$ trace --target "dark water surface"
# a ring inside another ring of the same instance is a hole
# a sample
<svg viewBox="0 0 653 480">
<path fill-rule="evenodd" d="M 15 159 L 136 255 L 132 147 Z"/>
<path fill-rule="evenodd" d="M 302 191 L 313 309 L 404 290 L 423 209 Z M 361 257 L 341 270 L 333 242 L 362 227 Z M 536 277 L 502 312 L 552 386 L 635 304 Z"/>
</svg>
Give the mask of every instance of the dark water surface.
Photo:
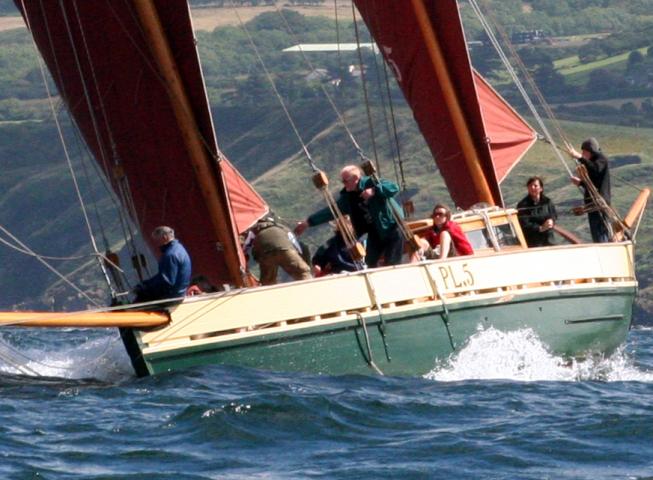
<svg viewBox="0 0 653 480">
<path fill-rule="evenodd" d="M 426 378 L 362 376 L 336 377 L 266 372 L 228 367 L 207 367 L 151 378 L 135 379 L 116 333 L 90 331 L 5 331 L 0 338 L 0 443 L 0 479 L 93 479 L 372 478 L 621 479 L 653 478 L 653 328 L 641 327 L 632 330 L 624 350 L 606 360 L 569 365 L 550 355 L 528 331 L 505 334 L 493 330 L 481 331 L 458 356 L 435 368 Z"/>
</svg>

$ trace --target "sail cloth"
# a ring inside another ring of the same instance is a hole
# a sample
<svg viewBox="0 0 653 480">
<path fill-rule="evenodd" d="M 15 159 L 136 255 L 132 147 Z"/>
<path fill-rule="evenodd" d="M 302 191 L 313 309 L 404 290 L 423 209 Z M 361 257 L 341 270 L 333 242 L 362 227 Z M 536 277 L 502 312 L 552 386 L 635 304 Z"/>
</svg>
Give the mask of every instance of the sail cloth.
<svg viewBox="0 0 653 480">
<path fill-rule="evenodd" d="M 124 205 L 135 218 L 148 242 L 152 229 L 161 224 L 172 226 L 192 257 L 194 275 L 205 275 L 213 284 L 235 283 L 228 271 L 217 234 L 190 159 L 167 92 L 138 21 L 132 2 L 111 0 L 63 1 L 15 0 L 24 17 L 66 104 L 93 155 L 104 171 Z M 211 162 L 210 171 L 218 193 L 227 206 L 219 222 L 233 232 L 232 239 L 237 244 L 237 233 L 245 230 L 269 210 L 264 201 L 226 159 L 219 155 L 192 29 L 189 9 L 185 0 L 156 0 L 155 4 L 166 37 L 174 56 L 179 74 L 188 96 L 192 113 Z M 239 250 L 238 257 L 245 260 Z"/>
<path fill-rule="evenodd" d="M 376 0 L 354 0 L 355 5 L 377 43 L 386 61 L 394 73 L 454 201 L 457 206 L 465 208 L 482 201 L 502 205 L 502 200 L 498 182 L 519 158 L 509 161 L 510 153 L 520 152 L 517 148 L 506 148 L 514 142 L 509 133 L 517 130 L 523 138 L 523 121 L 516 122 L 514 114 L 504 102 L 492 100 L 481 110 L 478 97 L 489 99 L 491 95 L 487 88 L 478 93 L 475 84 L 456 0 L 425 1 L 421 0 L 384 1 Z M 452 91 L 448 90 L 433 54 L 433 48 L 439 48 Z M 468 151 L 476 151 L 470 167 Z M 486 184 L 485 192 L 478 184 Z M 467 130 L 467 135 L 461 133 L 461 128 Z M 495 158 L 500 166 L 493 164 Z M 490 150 L 492 143 L 497 147 Z M 531 134 L 529 142 L 535 137 Z"/>
<path fill-rule="evenodd" d="M 481 75 L 474 70 L 474 78 L 486 132 L 487 137 L 490 141 L 490 150 L 497 179 L 500 184 L 511 170 L 537 140 L 537 134 L 529 124 L 499 95 Z"/>
</svg>

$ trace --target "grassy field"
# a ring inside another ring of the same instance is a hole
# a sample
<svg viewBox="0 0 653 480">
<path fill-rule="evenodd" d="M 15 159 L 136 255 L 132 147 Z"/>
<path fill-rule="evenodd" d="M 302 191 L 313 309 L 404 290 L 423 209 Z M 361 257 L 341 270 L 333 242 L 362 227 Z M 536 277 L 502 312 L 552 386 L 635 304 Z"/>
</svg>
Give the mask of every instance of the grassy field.
<svg viewBox="0 0 653 480">
<path fill-rule="evenodd" d="M 581 63 L 577 55 L 558 60 L 554 62 L 554 66 L 557 71 L 568 79 L 572 83 L 584 82 L 591 71 L 600 68 L 616 68 L 625 67 L 631 51 L 592 62 L 586 63 Z M 646 56 L 647 47 L 637 49 L 641 53 Z"/>
<path fill-rule="evenodd" d="M 257 6 L 255 7 L 232 7 L 218 8 L 212 7 L 192 9 L 193 26 L 196 30 L 211 31 L 219 27 L 234 25 L 239 25 L 240 21 L 246 22 L 265 12 L 273 12 L 282 7 L 268 6 Z M 314 6 L 282 6 L 307 16 L 323 16 L 335 19 L 336 13 L 333 1 Z M 21 16 L 0 17 L 0 31 L 9 30 L 26 27 Z M 339 18 L 350 20 L 352 15 L 350 0 L 337 0 L 337 14 Z"/>
<path fill-rule="evenodd" d="M 8 17 L 0 17 L 0 31 L 6 31 L 21 28 L 25 28 L 25 24 L 21 16 L 12 16 Z"/>
</svg>

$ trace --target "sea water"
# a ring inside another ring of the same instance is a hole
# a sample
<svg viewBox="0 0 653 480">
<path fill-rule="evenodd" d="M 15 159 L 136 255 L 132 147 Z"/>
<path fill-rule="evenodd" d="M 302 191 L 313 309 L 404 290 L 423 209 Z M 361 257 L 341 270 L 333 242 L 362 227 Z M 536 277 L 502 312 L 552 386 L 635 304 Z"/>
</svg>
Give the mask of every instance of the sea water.
<svg viewBox="0 0 653 480">
<path fill-rule="evenodd" d="M 653 328 L 634 327 L 623 349 L 608 358 L 572 363 L 551 355 L 530 330 L 505 333 L 492 329 L 479 331 L 461 352 L 436 366 L 425 377 L 331 376 L 266 372 L 242 368 L 211 366 L 142 379 L 136 378 L 116 332 L 85 330 L 3 330 L 0 339 L 0 479 L 255 479 L 350 478 L 634 479 L 653 478 Z"/>
</svg>

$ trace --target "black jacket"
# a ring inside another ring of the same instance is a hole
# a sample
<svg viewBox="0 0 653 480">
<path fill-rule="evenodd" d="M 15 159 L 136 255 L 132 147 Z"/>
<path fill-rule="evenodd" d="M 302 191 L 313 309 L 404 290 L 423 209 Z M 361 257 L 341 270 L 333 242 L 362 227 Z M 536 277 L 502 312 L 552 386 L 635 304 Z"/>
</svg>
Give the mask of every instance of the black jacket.
<svg viewBox="0 0 653 480">
<path fill-rule="evenodd" d="M 554 245 L 554 233 L 552 229 L 542 232 L 539 231 L 539 227 L 549 218 L 557 221 L 557 215 L 554 203 L 547 197 L 541 193 L 539 203 L 536 204 L 529 195 L 525 196 L 517 205 L 518 213 L 518 217 L 527 243 L 529 247 L 534 247 Z"/>
<path fill-rule="evenodd" d="M 587 168 L 588 174 L 591 181 L 608 204 L 611 204 L 611 194 L 609 170 L 607 157 L 602 152 L 594 152 L 589 160 L 582 158 L 578 161 Z M 585 202 L 592 200 L 585 189 Z"/>
</svg>

